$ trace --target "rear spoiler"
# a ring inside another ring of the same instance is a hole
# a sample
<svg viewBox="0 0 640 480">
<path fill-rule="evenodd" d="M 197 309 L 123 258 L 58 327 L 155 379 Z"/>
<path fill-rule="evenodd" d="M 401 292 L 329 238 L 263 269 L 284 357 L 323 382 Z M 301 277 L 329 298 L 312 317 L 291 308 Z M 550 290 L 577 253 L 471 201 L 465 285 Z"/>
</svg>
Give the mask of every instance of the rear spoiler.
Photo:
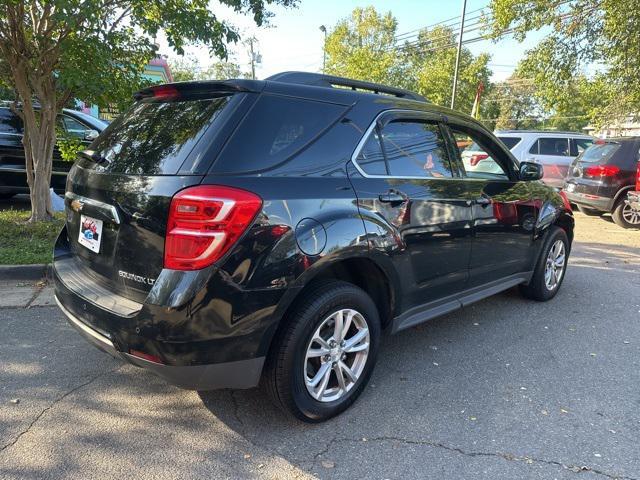
<svg viewBox="0 0 640 480">
<path fill-rule="evenodd" d="M 228 94 L 246 92 L 260 93 L 264 87 L 264 81 L 238 79 L 219 81 L 211 80 L 188 82 L 178 82 L 151 86 L 136 92 L 132 97 L 137 101 L 147 98 L 176 98 L 182 96 L 204 96 L 212 94 Z"/>
</svg>

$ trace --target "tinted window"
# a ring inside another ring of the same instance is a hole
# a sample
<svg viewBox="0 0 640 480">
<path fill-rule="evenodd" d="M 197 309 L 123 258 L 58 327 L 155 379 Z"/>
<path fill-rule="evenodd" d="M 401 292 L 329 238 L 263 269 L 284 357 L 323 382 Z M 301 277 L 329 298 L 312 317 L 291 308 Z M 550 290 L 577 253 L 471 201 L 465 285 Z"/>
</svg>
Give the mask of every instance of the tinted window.
<svg viewBox="0 0 640 480">
<path fill-rule="evenodd" d="M 539 154 L 542 155 L 569 156 L 569 144 L 567 138 L 548 138 L 538 138 L 538 144 Z"/>
<path fill-rule="evenodd" d="M 593 144 L 593 140 L 589 139 L 575 138 L 571 140 L 571 156 L 576 156 L 583 153 L 587 148 Z"/>
<path fill-rule="evenodd" d="M 187 100 L 167 102 L 141 102 L 136 104 L 124 114 L 118 117 L 93 144 L 93 148 L 107 161 L 100 166 L 106 171 L 117 173 L 154 175 L 155 174 L 175 174 L 211 122 L 217 117 L 228 101 L 229 97 L 222 97 L 213 99 L 199 100 Z"/>
<path fill-rule="evenodd" d="M 380 140 L 376 129 L 369 137 L 357 158 L 357 163 L 362 169 L 366 173 L 370 175 L 386 175 L 388 174 L 385 161 L 381 147 Z"/>
<path fill-rule="evenodd" d="M 251 171 L 268 169 L 286 160 L 306 146 L 327 128 L 340 118 L 346 109 L 345 106 L 321 102 L 271 95 L 262 95 L 242 122 L 224 150 L 220 164 L 216 164 L 216 171 L 225 172 Z"/>
<path fill-rule="evenodd" d="M 521 137 L 498 137 L 506 147 L 510 150 L 514 147 L 521 141 Z"/>
<path fill-rule="evenodd" d="M 11 134 L 22 134 L 22 122 L 20 118 L 13 113 L 10 109 L 6 108 L 0 108 L 0 133 Z"/>
<path fill-rule="evenodd" d="M 579 160 L 582 162 L 593 163 L 597 162 L 603 164 L 607 162 L 620 147 L 620 143 L 599 143 L 593 145 L 585 150 Z"/>
<path fill-rule="evenodd" d="M 508 179 L 508 175 L 500 164 L 496 159 L 497 157 L 490 146 L 488 141 L 484 139 L 477 133 L 467 129 L 463 129 L 455 126 L 449 126 L 453 136 L 461 158 L 464 169 L 468 178 L 499 179 Z"/>
<path fill-rule="evenodd" d="M 430 177 L 435 178 L 452 177 L 451 165 L 446 152 L 446 146 L 438 124 L 412 121 L 394 121 L 385 126 L 382 131 L 382 141 L 384 150 L 388 163 L 390 175 L 400 177 Z"/>
</svg>

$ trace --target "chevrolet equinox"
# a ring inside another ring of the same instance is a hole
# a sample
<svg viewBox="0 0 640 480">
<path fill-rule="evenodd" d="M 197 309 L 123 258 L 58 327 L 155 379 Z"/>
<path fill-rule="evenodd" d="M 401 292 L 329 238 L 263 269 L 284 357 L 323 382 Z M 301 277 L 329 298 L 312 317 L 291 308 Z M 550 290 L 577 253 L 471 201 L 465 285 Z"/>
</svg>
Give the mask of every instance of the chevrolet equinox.
<svg viewBox="0 0 640 480">
<path fill-rule="evenodd" d="M 275 404 L 303 421 L 319 422 L 346 410 L 364 389 L 376 362 L 382 332 L 398 332 L 517 285 L 527 298 L 545 302 L 556 295 L 565 275 L 575 224 L 565 195 L 541 183 L 541 165 L 519 161 L 479 121 L 433 104 L 415 93 L 382 85 L 311 73 L 285 72 L 263 81 L 243 80 L 187 82 L 150 87 L 137 93 L 132 107 L 111 123 L 79 157 L 68 176 L 65 195 L 66 223 L 54 247 L 55 298 L 71 324 L 93 344 L 112 355 L 153 372 L 173 384 L 187 389 L 250 388 L 262 383 Z M 463 153 L 469 148 L 483 151 L 485 169 L 464 170 Z"/>
</svg>

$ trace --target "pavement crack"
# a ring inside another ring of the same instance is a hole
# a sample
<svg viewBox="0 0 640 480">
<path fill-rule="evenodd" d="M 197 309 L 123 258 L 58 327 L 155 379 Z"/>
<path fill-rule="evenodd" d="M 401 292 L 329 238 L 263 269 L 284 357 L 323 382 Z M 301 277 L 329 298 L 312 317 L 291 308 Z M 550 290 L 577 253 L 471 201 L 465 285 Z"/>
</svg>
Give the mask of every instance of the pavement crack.
<svg viewBox="0 0 640 480">
<path fill-rule="evenodd" d="M 335 438 L 329 442 L 325 448 L 314 455 L 314 464 L 317 460 L 319 456 L 326 455 L 334 444 L 350 442 L 356 443 L 369 442 L 397 442 L 409 445 L 422 445 L 442 449 L 470 457 L 491 457 L 500 458 L 509 461 L 522 462 L 528 464 L 532 464 L 536 463 L 559 467 L 575 473 L 590 472 L 597 475 L 616 480 L 639 480 L 638 478 L 622 475 L 612 474 L 589 466 L 568 464 L 553 460 L 548 460 L 531 456 L 526 456 L 502 452 L 470 451 L 457 447 L 438 442 L 423 440 L 414 440 L 391 436 L 382 436 L 364 439 Z"/>
<path fill-rule="evenodd" d="M 36 417 L 31 421 L 27 428 L 23 430 L 12 440 L 8 443 L 0 447 L 0 453 L 1 453 L 13 446 L 18 442 L 23 435 L 27 434 L 42 417 L 57 404 L 70 395 L 85 387 L 106 375 L 114 372 L 120 368 L 120 366 L 118 367 L 101 373 L 92 377 L 87 381 L 76 386 L 55 399 L 54 401 L 38 413 Z"/>
</svg>

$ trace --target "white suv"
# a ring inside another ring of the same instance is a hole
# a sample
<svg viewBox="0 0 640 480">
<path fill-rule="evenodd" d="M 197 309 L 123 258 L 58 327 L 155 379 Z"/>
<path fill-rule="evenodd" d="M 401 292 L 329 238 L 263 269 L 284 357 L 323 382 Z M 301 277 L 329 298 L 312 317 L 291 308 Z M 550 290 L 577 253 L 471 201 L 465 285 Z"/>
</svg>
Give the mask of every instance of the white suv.
<svg viewBox="0 0 640 480">
<path fill-rule="evenodd" d="M 509 148 L 518 161 L 525 161 L 543 164 L 544 175 L 542 181 L 549 185 L 556 187 L 562 187 L 566 175 L 573 159 L 594 142 L 593 137 L 576 133 L 551 131 L 519 130 L 503 130 L 494 132 L 497 137 Z M 466 171 L 493 173 L 492 168 L 497 167 L 492 159 L 485 153 L 481 147 L 474 143 L 463 151 L 462 157 Z"/>
</svg>

